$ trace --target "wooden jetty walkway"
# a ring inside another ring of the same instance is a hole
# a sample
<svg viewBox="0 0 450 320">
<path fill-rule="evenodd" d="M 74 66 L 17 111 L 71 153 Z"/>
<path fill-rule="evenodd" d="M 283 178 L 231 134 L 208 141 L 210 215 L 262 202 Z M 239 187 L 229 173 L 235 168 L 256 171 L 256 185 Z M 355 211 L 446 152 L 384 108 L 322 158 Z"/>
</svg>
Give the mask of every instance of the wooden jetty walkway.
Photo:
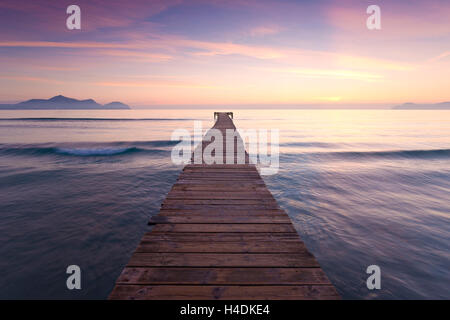
<svg viewBox="0 0 450 320">
<path fill-rule="evenodd" d="M 339 295 L 315 259 L 298 236 L 287 214 L 278 205 L 253 164 L 249 164 L 248 155 L 245 151 L 245 164 L 192 164 L 186 165 L 161 206 L 160 213 L 149 221 L 154 226 L 151 232 L 146 233 L 119 277 L 109 299 L 180 299 L 184 300 L 223 299 L 231 300 L 238 299 L 340 299 Z M 228 113 L 215 113 L 217 120 L 213 128 L 223 132 L 227 129 L 236 129 Z M 205 139 L 198 147 L 203 149 L 211 142 Z M 234 143 L 243 143 L 238 138 Z M 235 160 L 240 155 L 235 151 Z"/>
</svg>

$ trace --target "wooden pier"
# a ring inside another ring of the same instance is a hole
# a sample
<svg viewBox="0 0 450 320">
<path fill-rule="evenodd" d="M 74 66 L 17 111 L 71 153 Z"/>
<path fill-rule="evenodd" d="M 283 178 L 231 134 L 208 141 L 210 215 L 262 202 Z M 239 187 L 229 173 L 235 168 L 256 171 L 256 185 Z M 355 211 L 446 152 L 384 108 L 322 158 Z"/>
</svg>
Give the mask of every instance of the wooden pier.
<svg viewBox="0 0 450 320">
<path fill-rule="evenodd" d="M 186 165 L 161 206 L 160 213 L 149 221 L 154 225 L 152 231 L 145 234 L 119 278 L 109 298 L 114 299 L 180 299 L 185 300 L 224 299 L 230 300 L 241 299 L 282 299 L 340 299 L 339 295 L 313 256 L 301 241 L 288 216 L 279 206 L 269 191 L 254 165 L 248 163 L 248 155 L 244 150 L 245 164 L 192 164 Z M 228 113 L 217 113 L 214 128 L 224 133 L 226 129 L 236 129 Z M 198 147 L 204 149 L 210 143 L 209 139 L 205 139 Z M 234 144 L 242 143 L 238 137 Z M 235 160 L 240 156 L 236 151 Z"/>
</svg>

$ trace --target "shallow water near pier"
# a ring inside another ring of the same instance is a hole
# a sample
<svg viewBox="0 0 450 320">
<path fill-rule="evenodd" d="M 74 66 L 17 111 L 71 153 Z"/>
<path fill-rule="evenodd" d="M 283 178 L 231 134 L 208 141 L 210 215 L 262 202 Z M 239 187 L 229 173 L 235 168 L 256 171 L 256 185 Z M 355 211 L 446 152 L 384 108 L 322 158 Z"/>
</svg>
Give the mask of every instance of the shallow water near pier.
<svg viewBox="0 0 450 320">
<path fill-rule="evenodd" d="M 349 299 L 449 299 L 450 267 L 450 111 L 364 110 L 234 110 L 235 126 L 242 129 L 280 129 L 280 166 L 278 174 L 263 177 L 269 189 L 291 218 L 297 231 L 342 296 Z M 142 236 L 149 228 L 146 223 L 151 216 L 157 214 L 160 204 L 176 179 L 182 167 L 171 164 L 171 150 L 177 142 L 170 139 L 174 129 L 194 130 L 194 120 L 202 120 L 204 129 L 213 126 L 213 110 L 126 110 L 116 111 L 0 111 L 0 272 L 0 299 L 50 298 L 67 299 L 105 299 Z M 69 291 L 66 287 L 66 267 L 72 264 L 80 265 L 82 272 L 82 289 Z M 381 290 L 368 290 L 366 286 L 366 267 L 379 264 L 382 274 Z"/>
</svg>

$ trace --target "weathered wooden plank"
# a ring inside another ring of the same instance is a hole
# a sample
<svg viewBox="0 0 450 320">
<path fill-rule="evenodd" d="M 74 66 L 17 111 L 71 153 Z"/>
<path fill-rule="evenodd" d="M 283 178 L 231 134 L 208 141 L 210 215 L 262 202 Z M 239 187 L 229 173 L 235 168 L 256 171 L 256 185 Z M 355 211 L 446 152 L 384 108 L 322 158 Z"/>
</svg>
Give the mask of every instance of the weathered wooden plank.
<svg viewBox="0 0 450 320">
<path fill-rule="evenodd" d="M 232 170 L 230 169 L 209 169 L 206 165 L 201 169 L 183 169 L 180 174 L 181 175 L 196 175 L 200 174 L 215 175 L 224 175 L 231 176 L 235 175 L 252 176 L 256 176 L 260 177 L 260 175 L 257 169 L 256 168 L 242 169 L 238 169 L 236 168 Z"/>
<path fill-rule="evenodd" d="M 246 224 L 265 224 L 269 223 L 286 224 L 291 224 L 290 219 L 284 215 L 274 216 L 262 215 L 242 216 L 236 215 L 228 216 L 212 214 L 213 215 L 204 214 L 200 215 L 196 214 L 177 214 L 175 215 L 158 215 L 153 217 L 149 220 L 149 224 L 181 224 L 185 223 L 190 224 L 190 223 L 195 224 L 219 224 L 223 223 Z"/>
<path fill-rule="evenodd" d="M 236 173 L 230 172 L 224 173 L 226 172 L 220 173 L 200 172 L 196 173 L 190 172 L 186 173 L 184 172 L 179 175 L 179 179 L 183 179 L 187 178 L 192 179 L 198 179 L 196 178 L 203 179 L 205 178 L 210 179 L 219 178 L 228 179 L 230 180 L 235 178 L 251 180 L 258 180 L 261 178 L 260 176 L 256 171 L 254 172 L 249 171 L 248 173 Z"/>
<path fill-rule="evenodd" d="M 251 175 L 258 174 L 259 176 L 259 172 L 255 169 L 254 168 L 244 169 L 231 168 L 227 169 L 209 169 L 206 165 L 205 167 L 196 169 L 183 169 L 182 172 L 184 174 L 201 174 L 199 173 L 206 174 L 225 174 L 229 175 L 234 174 L 240 175 L 253 174 Z"/>
<path fill-rule="evenodd" d="M 246 253 L 187 253 L 180 254 L 176 253 L 143 253 L 137 252 L 133 254 L 127 266 L 132 267 L 155 267 L 159 266 L 174 267 L 265 267 L 319 267 L 318 262 L 308 251 L 300 253 L 278 254 L 260 253 L 256 254 Z"/>
<path fill-rule="evenodd" d="M 320 268 L 176 268 L 164 268 L 158 267 L 152 268 L 128 267 L 123 270 L 116 283 L 127 284 L 152 285 L 172 285 L 176 284 L 187 285 L 288 285 L 332 285 L 324 273 Z"/>
<path fill-rule="evenodd" d="M 308 285 L 286 286 L 245 286 L 241 285 L 237 286 L 180 286 L 164 285 L 160 286 L 144 285 L 117 285 L 109 297 L 111 299 L 128 299 L 143 300 L 147 299 L 158 300 L 165 300 L 169 299 L 176 300 L 200 300 L 213 299 L 236 300 L 292 300 L 309 299 L 313 300 L 326 299 L 339 299 L 339 295 L 334 287 L 330 285 Z"/>
<path fill-rule="evenodd" d="M 250 209 L 245 206 L 232 206 L 231 208 L 223 206 L 224 207 L 217 207 L 207 208 L 198 206 L 193 209 L 169 209 L 161 208 L 159 215 L 167 216 L 180 215 L 190 215 L 194 216 L 197 215 L 202 216 L 206 215 L 211 216 L 241 216 L 243 217 L 258 216 L 262 215 L 267 216 L 280 216 L 287 217 L 287 214 L 283 210 L 278 208 L 276 209 Z"/>
<path fill-rule="evenodd" d="M 168 204 L 162 204 L 162 209 L 168 209 L 191 210 L 201 209 L 210 210 L 214 210 L 218 207 L 225 209 L 234 210 L 240 209 L 251 210 L 277 209 L 278 207 L 275 205 L 269 205 L 257 204 L 249 205 L 251 204 L 240 205 L 236 204 L 234 205 L 212 204 L 207 205 L 197 204 L 176 204 L 170 203 Z"/>
<path fill-rule="evenodd" d="M 194 192 L 190 191 L 175 191 L 171 190 L 167 195 L 166 199 L 181 199 L 185 200 L 189 199 L 196 200 L 211 200 L 215 199 L 224 200 L 236 200 L 240 199 L 247 200 L 274 200 L 273 196 L 267 192 L 230 192 L 218 192 L 198 191 Z"/>
<path fill-rule="evenodd" d="M 298 235 L 294 233 L 218 233 L 176 233 L 170 232 L 166 233 L 160 232 L 148 232 L 143 236 L 142 241 L 161 241 L 165 240 L 170 241 L 196 241 L 200 242 L 203 241 L 207 242 L 234 241 L 298 241 L 299 239 Z"/>
<path fill-rule="evenodd" d="M 228 188 L 232 187 L 243 189 L 245 190 L 250 189 L 254 189 L 259 190 L 268 191 L 264 181 L 260 180 L 252 181 L 243 181 L 239 183 L 232 181 L 210 181 L 200 180 L 200 181 L 192 179 L 191 180 L 186 179 L 182 181 L 176 181 L 173 186 L 174 187 L 182 188 L 193 187 L 209 188 L 213 187 L 209 190 L 216 191 L 214 188 Z"/>
<path fill-rule="evenodd" d="M 247 205 L 260 205 L 269 206 L 273 207 L 278 208 L 277 203 L 272 199 L 168 199 L 166 198 L 163 203 L 163 205 L 175 204 L 188 205 Z"/>
<path fill-rule="evenodd" d="M 240 174 L 226 173 L 214 173 L 200 172 L 198 173 L 184 173 L 179 175 L 178 180 L 187 179 L 209 179 L 214 182 L 222 180 L 228 181 L 232 181 L 234 179 L 244 180 L 248 180 L 249 183 L 256 180 L 260 180 L 261 178 L 257 172 L 253 173 Z"/>
<path fill-rule="evenodd" d="M 258 178 L 253 179 L 249 179 L 248 177 L 239 176 L 231 177 L 221 176 L 213 177 L 203 176 L 197 175 L 199 176 L 187 176 L 179 177 L 176 182 L 177 183 L 200 183 L 204 182 L 209 184 L 212 181 L 219 182 L 225 182 L 238 184 L 241 182 L 251 183 L 258 184 L 263 184 L 263 182 Z"/>
<path fill-rule="evenodd" d="M 203 208 L 207 208 L 216 209 L 213 207 L 221 206 L 222 208 L 235 209 L 239 208 L 241 209 L 278 209 L 279 207 L 276 202 L 270 199 L 264 201 L 262 200 L 229 199 L 213 199 L 201 200 L 203 199 L 187 200 L 167 199 L 162 203 L 162 207 L 167 208 L 191 209 L 196 209 L 196 206 L 203 206 Z"/>
<path fill-rule="evenodd" d="M 218 164 L 204 165 L 188 164 L 181 170 L 186 171 L 190 171 L 188 170 L 195 171 L 204 171 L 208 170 L 215 171 L 222 171 L 231 170 L 242 171 L 257 170 L 257 166 L 253 164 L 244 164 L 240 165 L 232 164 L 233 165 L 227 164 Z"/>
<path fill-rule="evenodd" d="M 168 196 L 170 195 L 171 197 L 180 195 L 183 196 L 195 197 L 202 196 L 208 196 L 213 199 L 218 196 L 223 197 L 229 198 L 234 197 L 239 197 L 236 199 L 247 199 L 248 197 L 252 197 L 257 196 L 257 199 L 263 199 L 269 197 L 269 199 L 273 199 L 272 194 L 266 190 L 262 189 L 263 190 L 248 189 L 244 188 L 240 188 L 240 190 L 231 189 L 230 187 L 228 191 L 219 190 L 221 191 L 213 190 L 193 190 L 195 191 L 189 190 L 177 190 L 173 188 L 169 192 Z"/>
<path fill-rule="evenodd" d="M 253 164 L 213 164 L 205 166 L 204 164 L 188 164 L 183 168 L 188 169 L 194 169 L 198 168 L 203 170 L 204 169 L 229 169 L 236 170 L 234 169 L 245 170 L 256 170 L 256 166 Z"/>
<path fill-rule="evenodd" d="M 248 185 L 241 184 L 233 186 L 231 185 L 209 184 L 201 184 L 197 185 L 193 184 L 174 184 L 171 190 L 174 191 L 209 191 L 213 190 L 215 192 L 248 192 L 265 193 L 267 190 L 265 186 L 257 186 L 252 184 Z"/>
<path fill-rule="evenodd" d="M 229 224 L 159 224 L 154 227 L 152 231 L 155 232 L 203 232 L 211 233 L 222 232 L 236 232 L 259 233 L 285 233 L 290 232 L 295 233 L 296 231 L 292 225 L 293 224 L 237 224 L 231 223 Z"/>
<path fill-rule="evenodd" d="M 188 178 L 192 179 L 203 178 L 207 177 L 210 178 L 218 178 L 231 179 L 236 178 L 243 179 L 256 180 L 261 179 L 261 177 L 257 171 L 251 171 L 238 173 L 234 173 L 229 170 L 231 172 L 220 172 L 222 173 L 216 172 L 182 172 L 179 176 L 178 178 L 181 179 Z"/>
<path fill-rule="evenodd" d="M 243 179 L 245 180 L 239 179 L 241 180 L 232 181 L 225 179 L 219 179 L 215 180 L 207 179 L 201 179 L 195 178 L 189 179 L 185 178 L 187 179 L 178 180 L 177 179 L 176 184 L 206 184 L 204 185 L 216 184 L 232 186 L 235 185 L 246 185 L 246 184 L 254 186 L 265 186 L 265 184 L 263 180 L 259 179 L 250 181 Z"/>
<path fill-rule="evenodd" d="M 195 241 L 197 242 L 187 241 L 148 241 L 142 240 L 135 252 L 177 252 L 206 253 L 297 253 L 304 252 L 306 249 L 304 245 L 300 240 L 296 241 L 242 241 L 228 242 L 222 241 L 214 242 Z"/>
</svg>

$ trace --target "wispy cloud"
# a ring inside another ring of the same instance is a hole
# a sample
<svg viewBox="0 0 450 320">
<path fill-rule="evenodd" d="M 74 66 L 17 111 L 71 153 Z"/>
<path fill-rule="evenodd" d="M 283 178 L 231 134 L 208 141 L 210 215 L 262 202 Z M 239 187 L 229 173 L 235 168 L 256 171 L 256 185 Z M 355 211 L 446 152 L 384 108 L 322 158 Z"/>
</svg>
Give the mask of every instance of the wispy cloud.
<svg viewBox="0 0 450 320">
<path fill-rule="evenodd" d="M 0 76 L 0 79 L 11 80 L 15 81 L 40 82 L 56 84 L 61 84 L 65 82 L 61 81 L 42 77 L 26 76 L 18 76 L 14 75 L 10 76 L 6 75 L 7 76 Z"/>
<path fill-rule="evenodd" d="M 338 96 L 334 96 L 330 97 L 318 97 L 317 100 L 332 102 L 337 102 L 342 100 L 342 97 Z"/>
<path fill-rule="evenodd" d="M 124 88 L 128 87 L 137 88 L 150 88 L 154 87 L 183 88 L 189 88 L 204 89 L 213 88 L 216 86 L 209 85 L 205 85 L 194 83 L 184 82 L 180 81 L 158 80 L 148 80 L 144 81 L 112 81 L 96 82 L 92 84 L 96 86 L 111 87 L 119 87 Z"/>
<path fill-rule="evenodd" d="M 107 55 L 116 57 L 120 57 L 128 59 L 133 59 L 138 61 L 157 62 L 164 62 L 173 59 L 172 55 L 153 53 L 143 52 L 127 50 L 103 50 L 100 54 Z"/>
<path fill-rule="evenodd" d="M 271 26 L 260 26 L 252 28 L 249 32 L 249 35 L 256 37 L 262 36 L 271 35 L 277 34 L 283 30 L 283 28 L 279 26 L 269 25 Z"/>
<path fill-rule="evenodd" d="M 127 44 L 116 43 L 94 42 L 67 42 L 45 41 L 0 41 L 0 47 L 22 47 L 45 48 L 127 48 L 130 46 Z"/>
<path fill-rule="evenodd" d="M 413 69 L 413 65 L 401 62 L 355 55 L 344 53 L 329 51 L 305 50 L 290 48 L 263 46 L 243 44 L 238 44 L 231 42 L 224 42 L 202 41 L 168 35 L 163 35 L 158 38 L 122 43 L 92 42 L 65 42 L 43 41 L 4 41 L 0 42 L 0 47 L 24 47 L 47 48 L 92 49 L 116 49 L 112 50 L 101 51 L 103 54 L 120 57 L 125 57 L 138 58 L 149 61 L 160 62 L 175 59 L 175 56 L 164 52 L 171 52 L 175 54 L 186 51 L 178 49 L 190 49 L 189 54 L 195 56 L 216 56 L 239 55 L 264 60 L 282 60 L 295 64 L 304 62 L 321 61 L 325 60 L 329 63 L 332 62 L 339 66 L 347 66 L 367 68 L 406 71 Z"/>
<path fill-rule="evenodd" d="M 356 80 L 373 81 L 382 79 L 383 75 L 370 73 L 351 70 L 327 69 L 312 69 L 290 68 L 279 68 L 277 69 L 268 69 L 269 71 L 276 72 L 291 74 L 302 77 L 318 78 L 337 79 L 349 79 Z"/>
<path fill-rule="evenodd" d="M 449 57 L 450 57 L 450 51 L 446 51 L 441 54 L 430 59 L 429 58 L 429 62 L 434 62 L 445 59 Z"/>
</svg>

